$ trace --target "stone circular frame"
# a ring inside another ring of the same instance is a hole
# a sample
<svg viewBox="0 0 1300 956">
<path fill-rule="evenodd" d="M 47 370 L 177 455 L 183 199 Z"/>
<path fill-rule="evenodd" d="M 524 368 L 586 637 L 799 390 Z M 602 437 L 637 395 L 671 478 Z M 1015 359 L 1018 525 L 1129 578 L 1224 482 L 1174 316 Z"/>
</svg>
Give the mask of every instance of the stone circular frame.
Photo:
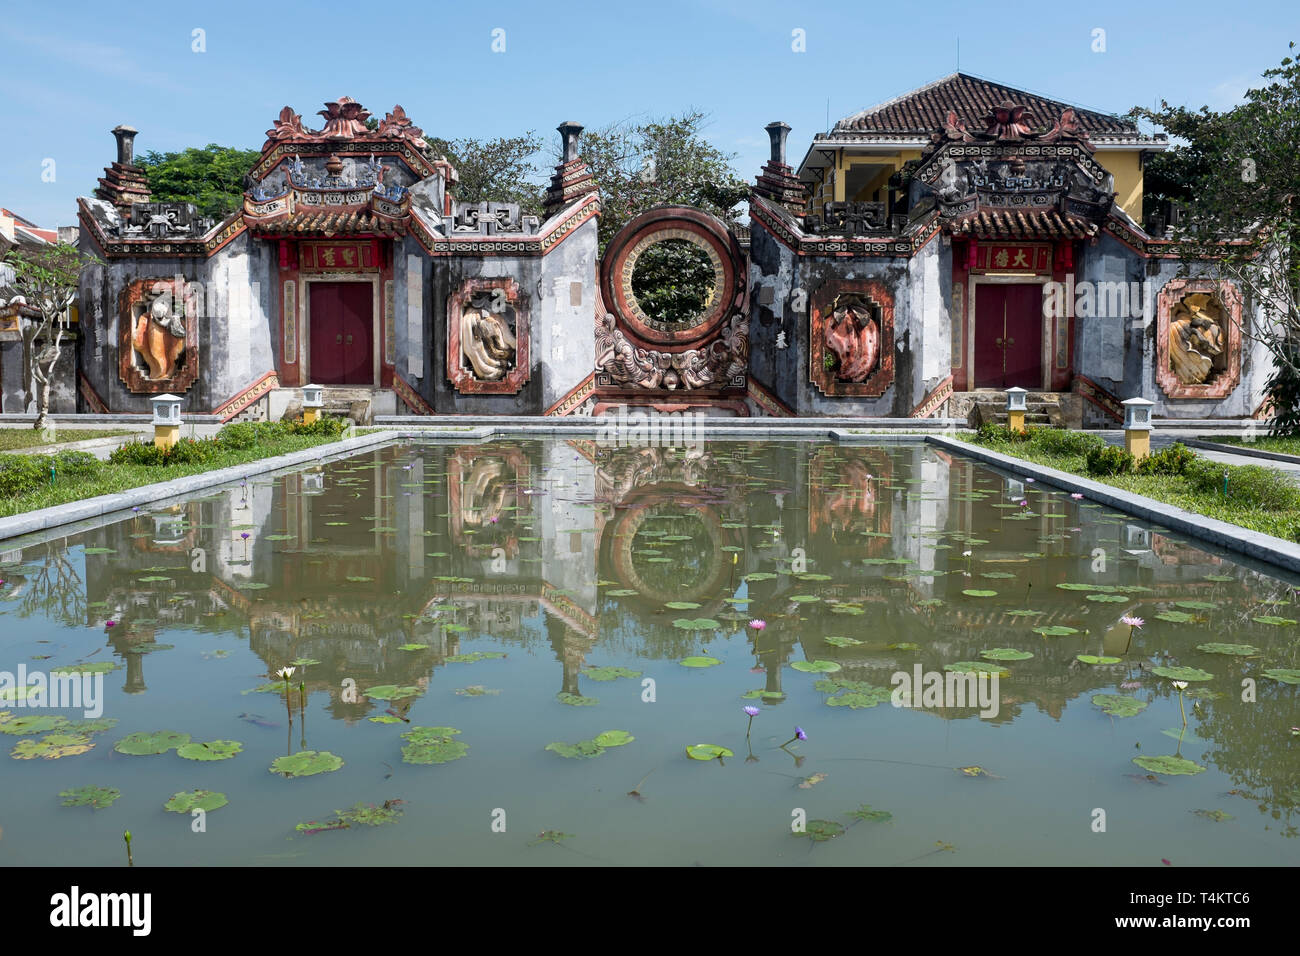
<svg viewBox="0 0 1300 956">
<path fill-rule="evenodd" d="M 723 222 L 703 211 L 688 207 L 665 206 L 653 209 L 634 218 L 612 240 L 601 262 L 601 288 L 605 303 L 635 336 L 648 343 L 671 345 L 693 342 L 715 331 L 734 310 L 743 288 L 739 282 L 741 255 L 738 244 Z M 714 270 L 714 284 L 708 308 L 689 326 L 668 328 L 645 314 L 633 293 L 632 280 L 638 259 L 652 245 L 670 239 L 685 240 L 705 254 Z"/>
</svg>

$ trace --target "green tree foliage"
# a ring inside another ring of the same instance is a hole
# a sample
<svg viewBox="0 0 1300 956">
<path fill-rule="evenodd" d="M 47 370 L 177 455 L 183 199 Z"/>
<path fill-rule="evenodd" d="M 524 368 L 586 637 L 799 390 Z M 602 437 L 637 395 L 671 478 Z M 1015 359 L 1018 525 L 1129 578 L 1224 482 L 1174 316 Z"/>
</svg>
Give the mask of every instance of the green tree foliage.
<svg viewBox="0 0 1300 956">
<path fill-rule="evenodd" d="M 1271 383 L 1275 397 L 1295 395 L 1300 374 L 1300 180 L 1300 61 L 1287 55 L 1278 66 L 1263 72 L 1264 84 L 1246 91 L 1245 102 L 1225 112 L 1171 106 L 1164 102 L 1159 110 L 1135 108 L 1130 115 L 1156 124 L 1175 138 L 1176 147 L 1147 166 L 1146 181 L 1148 193 L 1188 202 L 1188 216 L 1175 233 L 1178 252 L 1187 259 L 1206 259 L 1216 277 L 1233 281 L 1245 295 L 1247 310 L 1261 304 L 1270 315 L 1267 324 L 1244 323 L 1243 335 L 1265 345 L 1280 370 Z M 1293 434 L 1300 424 L 1292 414 L 1275 421 L 1275 429 Z"/>
<path fill-rule="evenodd" d="M 160 202 L 190 202 L 196 205 L 200 215 L 220 221 L 239 209 L 242 204 L 246 178 L 261 153 L 255 150 L 242 150 L 210 144 L 203 148 L 191 147 L 179 152 L 150 151 L 136 161 L 146 172 L 153 199 Z"/>
<path fill-rule="evenodd" d="M 654 243 L 641 254 L 632 276 L 632 290 L 643 313 L 676 329 L 688 327 L 713 304 L 714 270 L 707 255 L 691 243 L 680 239 L 670 239 Z"/>
<path fill-rule="evenodd" d="M 490 201 L 520 204 L 522 215 L 541 215 L 545 186 L 541 183 L 542 171 L 535 160 L 544 142 L 532 130 L 519 136 L 490 139 L 462 138 L 449 140 L 433 137 L 425 137 L 434 154 L 444 156 L 457 170 L 459 182 L 454 191 L 455 198 L 463 202 L 474 203 Z"/>
<path fill-rule="evenodd" d="M 635 216 L 655 206 L 667 204 L 699 206 L 731 224 L 738 221 L 737 205 L 747 198 L 750 187 L 730 167 L 735 155 L 722 152 L 706 141 L 702 134 L 707 115 L 697 110 L 688 110 L 681 115 L 639 124 L 623 122 L 584 132 L 579 143 L 579 153 L 591 168 L 601 190 L 602 210 L 598 234 L 602 254 L 614 235 Z"/>
</svg>

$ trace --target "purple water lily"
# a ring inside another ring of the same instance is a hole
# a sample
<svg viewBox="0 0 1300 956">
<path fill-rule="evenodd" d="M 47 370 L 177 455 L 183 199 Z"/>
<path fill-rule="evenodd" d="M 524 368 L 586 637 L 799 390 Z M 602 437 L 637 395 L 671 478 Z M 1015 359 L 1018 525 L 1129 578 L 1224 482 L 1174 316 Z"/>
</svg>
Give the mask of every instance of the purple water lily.
<svg viewBox="0 0 1300 956">
<path fill-rule="evenodd" d="M 743 712 L 748 715 L 749 721 L 746 735 L 749 739 L 753 719 L 760 713 L 759 707 L 748 705 L 743 708 Z"/>
</svg>

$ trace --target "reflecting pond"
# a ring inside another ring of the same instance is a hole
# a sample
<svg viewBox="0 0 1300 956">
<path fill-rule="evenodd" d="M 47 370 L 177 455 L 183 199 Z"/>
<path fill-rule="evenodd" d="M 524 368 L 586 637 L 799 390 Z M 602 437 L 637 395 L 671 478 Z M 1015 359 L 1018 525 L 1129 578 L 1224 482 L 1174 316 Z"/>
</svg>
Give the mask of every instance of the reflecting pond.
<svg viewBox="0 0 1300 956">
<path fill-rule="evenodd" d="M 0 863 L 121 865 L 129 828 L 135 864 L 883 865 L 1064 864 L 1101 865 L 1296 864 L 1300 778 L 1296 580 L 1090 502 L 918 444 L 710 443 L 690 448 L 617 447 L 559 439 L 468 444 L 407 443 L 150 509 L 88 532 L 7 552 L 0 559 L 0 668 L 12 676 L 75 668 L 88 693 L 102 673 L 102 706 L 52 709 L 10 685 L 0 706 Z"/>
</svg>

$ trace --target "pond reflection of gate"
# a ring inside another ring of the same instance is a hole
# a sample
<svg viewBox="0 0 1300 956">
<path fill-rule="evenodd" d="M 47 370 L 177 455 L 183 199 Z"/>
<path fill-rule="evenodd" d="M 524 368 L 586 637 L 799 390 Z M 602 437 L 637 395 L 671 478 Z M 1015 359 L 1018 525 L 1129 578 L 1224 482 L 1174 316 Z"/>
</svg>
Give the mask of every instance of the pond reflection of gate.
<svg viewBox="0 0 1300 956">
<path fill-rule="evenodd" d="M 478 446 L 458 448 L 448 459 L 448 496 L 452 538 L 472 559 L 489 558 L 497 547 L 503 549 L 505 558 L 512 559 L 519 555 L 519 542 L 515 518 L 527 516 L 531 511 L 531 497 L 521 495 L 521 490 L 531 485 L 531 465 L 523 449 L 509 445 L 493 445 L 490 449 Z"/>
</svg>

